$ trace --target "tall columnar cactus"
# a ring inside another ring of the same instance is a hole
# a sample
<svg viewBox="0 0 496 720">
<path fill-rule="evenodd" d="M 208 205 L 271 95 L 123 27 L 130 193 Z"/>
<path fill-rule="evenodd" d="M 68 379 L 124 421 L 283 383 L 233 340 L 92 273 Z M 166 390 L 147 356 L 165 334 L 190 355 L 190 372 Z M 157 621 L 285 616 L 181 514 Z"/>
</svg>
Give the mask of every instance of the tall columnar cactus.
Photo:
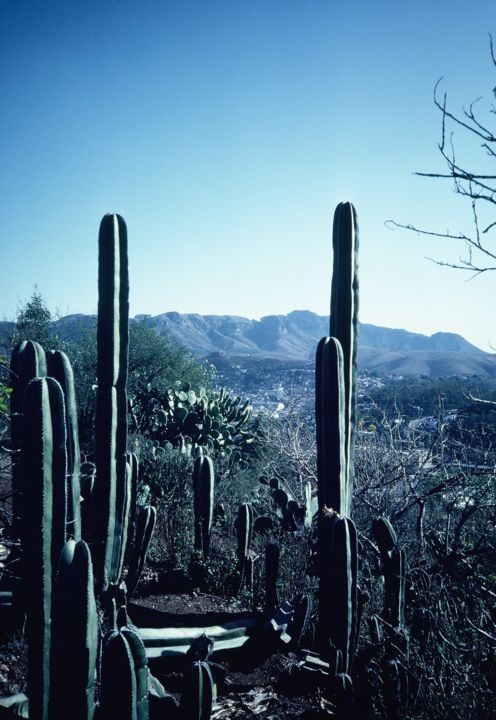
<svg viewBox="0 0 496 720">
<path fill-rule="evenodd" d="M 67 467 L 65 411 L 62 389 L 54 378 L 35 378 L 29 383 L 25 394 L 22 451 L 22 492 L 27 501 L 23 503 L 24 515 L 22 541 L 25 586 L 28 590 L 25 596 L 27 616 L 29 712 L 31 720 L 46 720 L 48 716 L 48 701 L 51 681 L 50 668 L 52 593 L 54 578 L 60 555 L 66 541 L 66 473 Z"/>
<path fill-rule="evenodd" d="M 92 565 L 89 548 L 84 541 L 75 542 L 70 539 L 65 546 L 59 564 L 54 593 L 52 633 L 52 657 L 51 666 L 52 682 L 50 688 L 49 713 L 52 718 L 68 717 L 72 720 L 92 720 L 94 710 L 97 653 L 99 633 L 97 611 L 94 593 Z"/>
<path fill-rule="evenodd" d="M 342 203 L 336 208 L 333 230 L 333 249 L 334 253 L 331 299 L 330 337 L 323 338 L 318 345 L 316 360 L 316 426 L 319 521 L 318 556 L 320 581 L 319 624 L 319 646 L 325 654 L 330 653 L 330 644 L 340 661 L 339 673 L 346 674 L 350 672 L 356 638 L 357 620 L 357 548 L 355 527 L 349 516 L 351 509 L 353 485 L 353 456 L 355 413 L 356 354 L 358 315 L 357 236 L 355 211 L 351 203 Z"/>
<path fill-rule="evenodd" d="M 355 429 L 357 353 L 359 291 L 358 278 L 358 229 L 356 211 L 351 202 L 339 203 L 335 210 L 333 226 L 333 266 L 331 292 L 330 323 L 330 336 L 337 338 L 341 344 L 343 355 L 345 402 L 344 419 L 346 439 L 345 444 L 345 457 L 347 476 L 349 502 L 351 503 L 354 474 L 353 462 Z M 349 506 L 345 514 L 349 514 L 351 506 Z"/>
<path fill-rule="evenodd" d="M 194 508 L 195 526 L 195 550 L 202 553 L 204 560 L 208 559 L 213 513 L 214 489 L 214 468 L 213 463 L 210 457 L 201 455 L 195 459 L 193 474 Z"/>
<path fill-rule="evenodd" d="M 96 463 L 97 469 L 94 496 L 95 519 L 96 523 L 93 548 L 95 573 L 99 587 L 103 589 L 118 582 L 122 553 L 122 535 L 128 483 L 126 467 L 127 417 L 127 399 L 126 390 L 128 359 L 128 344 L 129 288 L 128 277 L 127 232 L 124 220 L 118 215 L 106 215 L 100 224 L 99 243 L 97 351 L 97 378 L 98 382 L 96 416 Z"/>
<path fill-rule="evenodd" d="M 46 353 L 47 369 L 47 374 L 58 381 L 64 393 L 67 434 L 67 459 L 68 463 L 67 480 L 67 534 L 77 542 L 81 536 L 80 497 L 80 454 L 78 430 L 78 420 L 73 370 L 66 354 L 60 351 L 50 351 Z"/>
</svg>

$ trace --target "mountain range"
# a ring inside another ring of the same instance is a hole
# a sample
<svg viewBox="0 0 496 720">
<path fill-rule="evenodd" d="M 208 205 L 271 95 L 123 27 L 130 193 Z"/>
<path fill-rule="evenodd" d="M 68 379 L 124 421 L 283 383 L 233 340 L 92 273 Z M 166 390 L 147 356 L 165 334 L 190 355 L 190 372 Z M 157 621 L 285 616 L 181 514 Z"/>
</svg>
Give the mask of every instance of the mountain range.
<svg viewBox="0 0 496 720">
<path fill-rule="evenodd" d="M 292 362 L 313 362 L 317 341 L 328 333 L 329 318 L 306 310 L 296 310 L 286 315 L 269 315 L 257 320 L 231 315 L 206 315 L 169 312 L 154 316 L 138 315 L 133 320 L 143 322 L 158 332 L 164 332 L 200 358 L 219 353 L 232 357 L 270 358 Z M 474 375 L 496 379 L 496 355 L 484 352 L 456 334 L 439 332 L 429 336 L 400 329 L 393 329 L 360 323 L 359 334 L 359 368 L 374 371 L 381 375 L 470 376 Z M 70 315 L 54 321 L 54 331 L 62 337 L 74 336 L 95 325 L 96 317 L 84 315 Z M 3 321 L 0 325 L 0 335 L 5 335 L 14 325 Z"/>
</svg>

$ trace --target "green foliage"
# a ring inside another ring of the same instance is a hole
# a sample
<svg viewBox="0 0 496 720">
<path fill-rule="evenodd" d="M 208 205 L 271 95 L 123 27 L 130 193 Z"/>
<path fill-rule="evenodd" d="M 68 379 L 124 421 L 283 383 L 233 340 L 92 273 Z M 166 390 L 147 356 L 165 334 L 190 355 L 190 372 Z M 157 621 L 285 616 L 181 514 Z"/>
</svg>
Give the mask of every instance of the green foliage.
<svg viewBox="0 0 496 720">
<path fill-rule="evenodd" d="M 30 298 L 17 312 L 16 321 L 12 343 L 14 345 L 23 340 L 28 340 L 35 341 L 46 347 L 50 346 L 52 338 L 51 328 L 52 316 L 50 311 L 47 307 L 44 299 L 40 292 L 35 288 Z"/>
<path fill-rule="evenodd" d="M 177 382 L 189 382 L 193 389 L 198 389 L 203 386 L 208 386 L 213 376 L 213 367 L 205 363 L 201 364 L 193 357 L 189 351 L 182 347 L 177 342 L 173 342 L 163 333 L 159 333 L 149 326 L 146 319 L 131 322 L 129 330 L 129 372 L 128 393 L 131 398 L 152 389 L 164 391 L 172 387 Z"/>
<path fill-rule="evenodd" d="M 173 343 L 163 334 L 159 334 L 143 320 L 130 322 L 129 331 L 128 382 L 127 388 L 131 409 L 132 429 L 136 432 L 141 432 L 146 428 L 155 406 L 154 397 L 172 388 L 176 382 L 182 383 L 189 382 L 192 388 L 198 389 L 209 384 L 212 378 L 211 366 L 198 363 L 188 351 Z M 74 332 L 74 338 L 61 343 L 61 347 L 71 358 L 74 370 L 79 417 L 79 426 L 81 445 L 86 452 L 91 451 L 94 444 L 94 426 L 97 388 L 96 365 L 97 352 L 96 333 L 95 329 L 85 329 L 80 332 Z"/>
<path fill-rule="evenodd" d="M 156 526 L 150 549 L 150 558 L 164 567 L 186 571 L 193 546 L 194 530 L 192 475 L 193 471 L 193 458 L 171 447 L 158 454 L 151 441 L 142 441 L 138 449 L 140 457 L 141 479 L 138 500 L 139 504 L 144 505 L 150 503 L 157 507 Z"/>
</svg>

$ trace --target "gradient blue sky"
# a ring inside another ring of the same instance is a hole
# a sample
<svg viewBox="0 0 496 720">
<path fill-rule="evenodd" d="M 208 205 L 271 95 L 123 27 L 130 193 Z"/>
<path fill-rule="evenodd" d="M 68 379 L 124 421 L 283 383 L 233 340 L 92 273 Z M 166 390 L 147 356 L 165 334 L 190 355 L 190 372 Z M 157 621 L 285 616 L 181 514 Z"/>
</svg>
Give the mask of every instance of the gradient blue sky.
<svg viewBox="0 0 496 720">
<path fill-rule="evenodd" d="M 97 1 L 3 0 L 0 5 L 0 170 L 1 316 L 11 318 L 37 285 L 53 311 L 95 313 L 98 221 L 105 212 L 120 212 L 127 221 L 130 241 L 131 312 L 156 314 L 170 310 L 253 317 L 305 308 L 323 314 L 328 311 L 331 259 L 330 240 L 333 208 L 341 199 L 355 202 L 360 222 L 361 321 L 430 334 L 439 330 L 457 332 L 484 349 L 496 343 L 494 312 L 496 275 L 491 273 L 466 283 L 466 276 L 431 264 L 425 257 L 457 260 L 463 246 L 384 228 L 388 218 L 441 230 L 469 228 L 469 207 L 445 184 L 416 177 L 413 171 L 443 169 L 436 149 L 441 120 L 432 103 L 433 86 L 441 75 L 453 109 L 482 95 L 481 110 L 489 106 L 496 76 L 489 55 L 488 32 L 496 32 L 495 0 L 478 0 L 470 9 L 465 0 L 363 0 Z M 472 150 L 476 167 L 480 153 Z"/>
</svg>

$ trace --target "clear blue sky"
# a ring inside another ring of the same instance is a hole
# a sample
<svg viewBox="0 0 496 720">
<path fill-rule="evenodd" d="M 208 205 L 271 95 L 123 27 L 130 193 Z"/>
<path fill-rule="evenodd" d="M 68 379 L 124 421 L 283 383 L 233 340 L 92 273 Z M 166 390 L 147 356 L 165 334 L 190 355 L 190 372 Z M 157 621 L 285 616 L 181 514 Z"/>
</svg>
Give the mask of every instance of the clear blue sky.
<svg viewBox="0 0 496 720">
<path fill-rule="evenodd" d="M 464 275 L 429 264 L 425 256 L 456 260 L 464 248 L 383 227 L 388 218 L 441 230 L 468 227 L 469 207 L 451 193 L 449 184 L 417 178 L 413 171 L 443 169 L 436 150 L 441 120 L 432 103 L 433 86 L 440 75 L 454 109 L 482 95 L 488 107 L 496 78 L 489 56 L 488 32 L 496 33 L 495 0 L 480 0 L 470 8 L 466 1 L 312 0 L 173 0 L 1 1 L 0 6 L 0 170 L 1 316 L 11 318 L 37 285 L 53 311 L 95 313 L 98 221 L 105 212 L 120 212 L 127 221 L 130 236 L 131 312 L 156 314 L 170 310 L 253 317 L 304 308 L 325 314 L 329 305 L 331 221 L 334 207 L 341 199 L 354 201 L 359 215 L 361 243 L 361 321 L 431 334 L 439 330 L 457 332 L 487 350 L 489 341 L 496 345 L 495 301 L 496 273 L 466 282 Z"/>
</svg>

